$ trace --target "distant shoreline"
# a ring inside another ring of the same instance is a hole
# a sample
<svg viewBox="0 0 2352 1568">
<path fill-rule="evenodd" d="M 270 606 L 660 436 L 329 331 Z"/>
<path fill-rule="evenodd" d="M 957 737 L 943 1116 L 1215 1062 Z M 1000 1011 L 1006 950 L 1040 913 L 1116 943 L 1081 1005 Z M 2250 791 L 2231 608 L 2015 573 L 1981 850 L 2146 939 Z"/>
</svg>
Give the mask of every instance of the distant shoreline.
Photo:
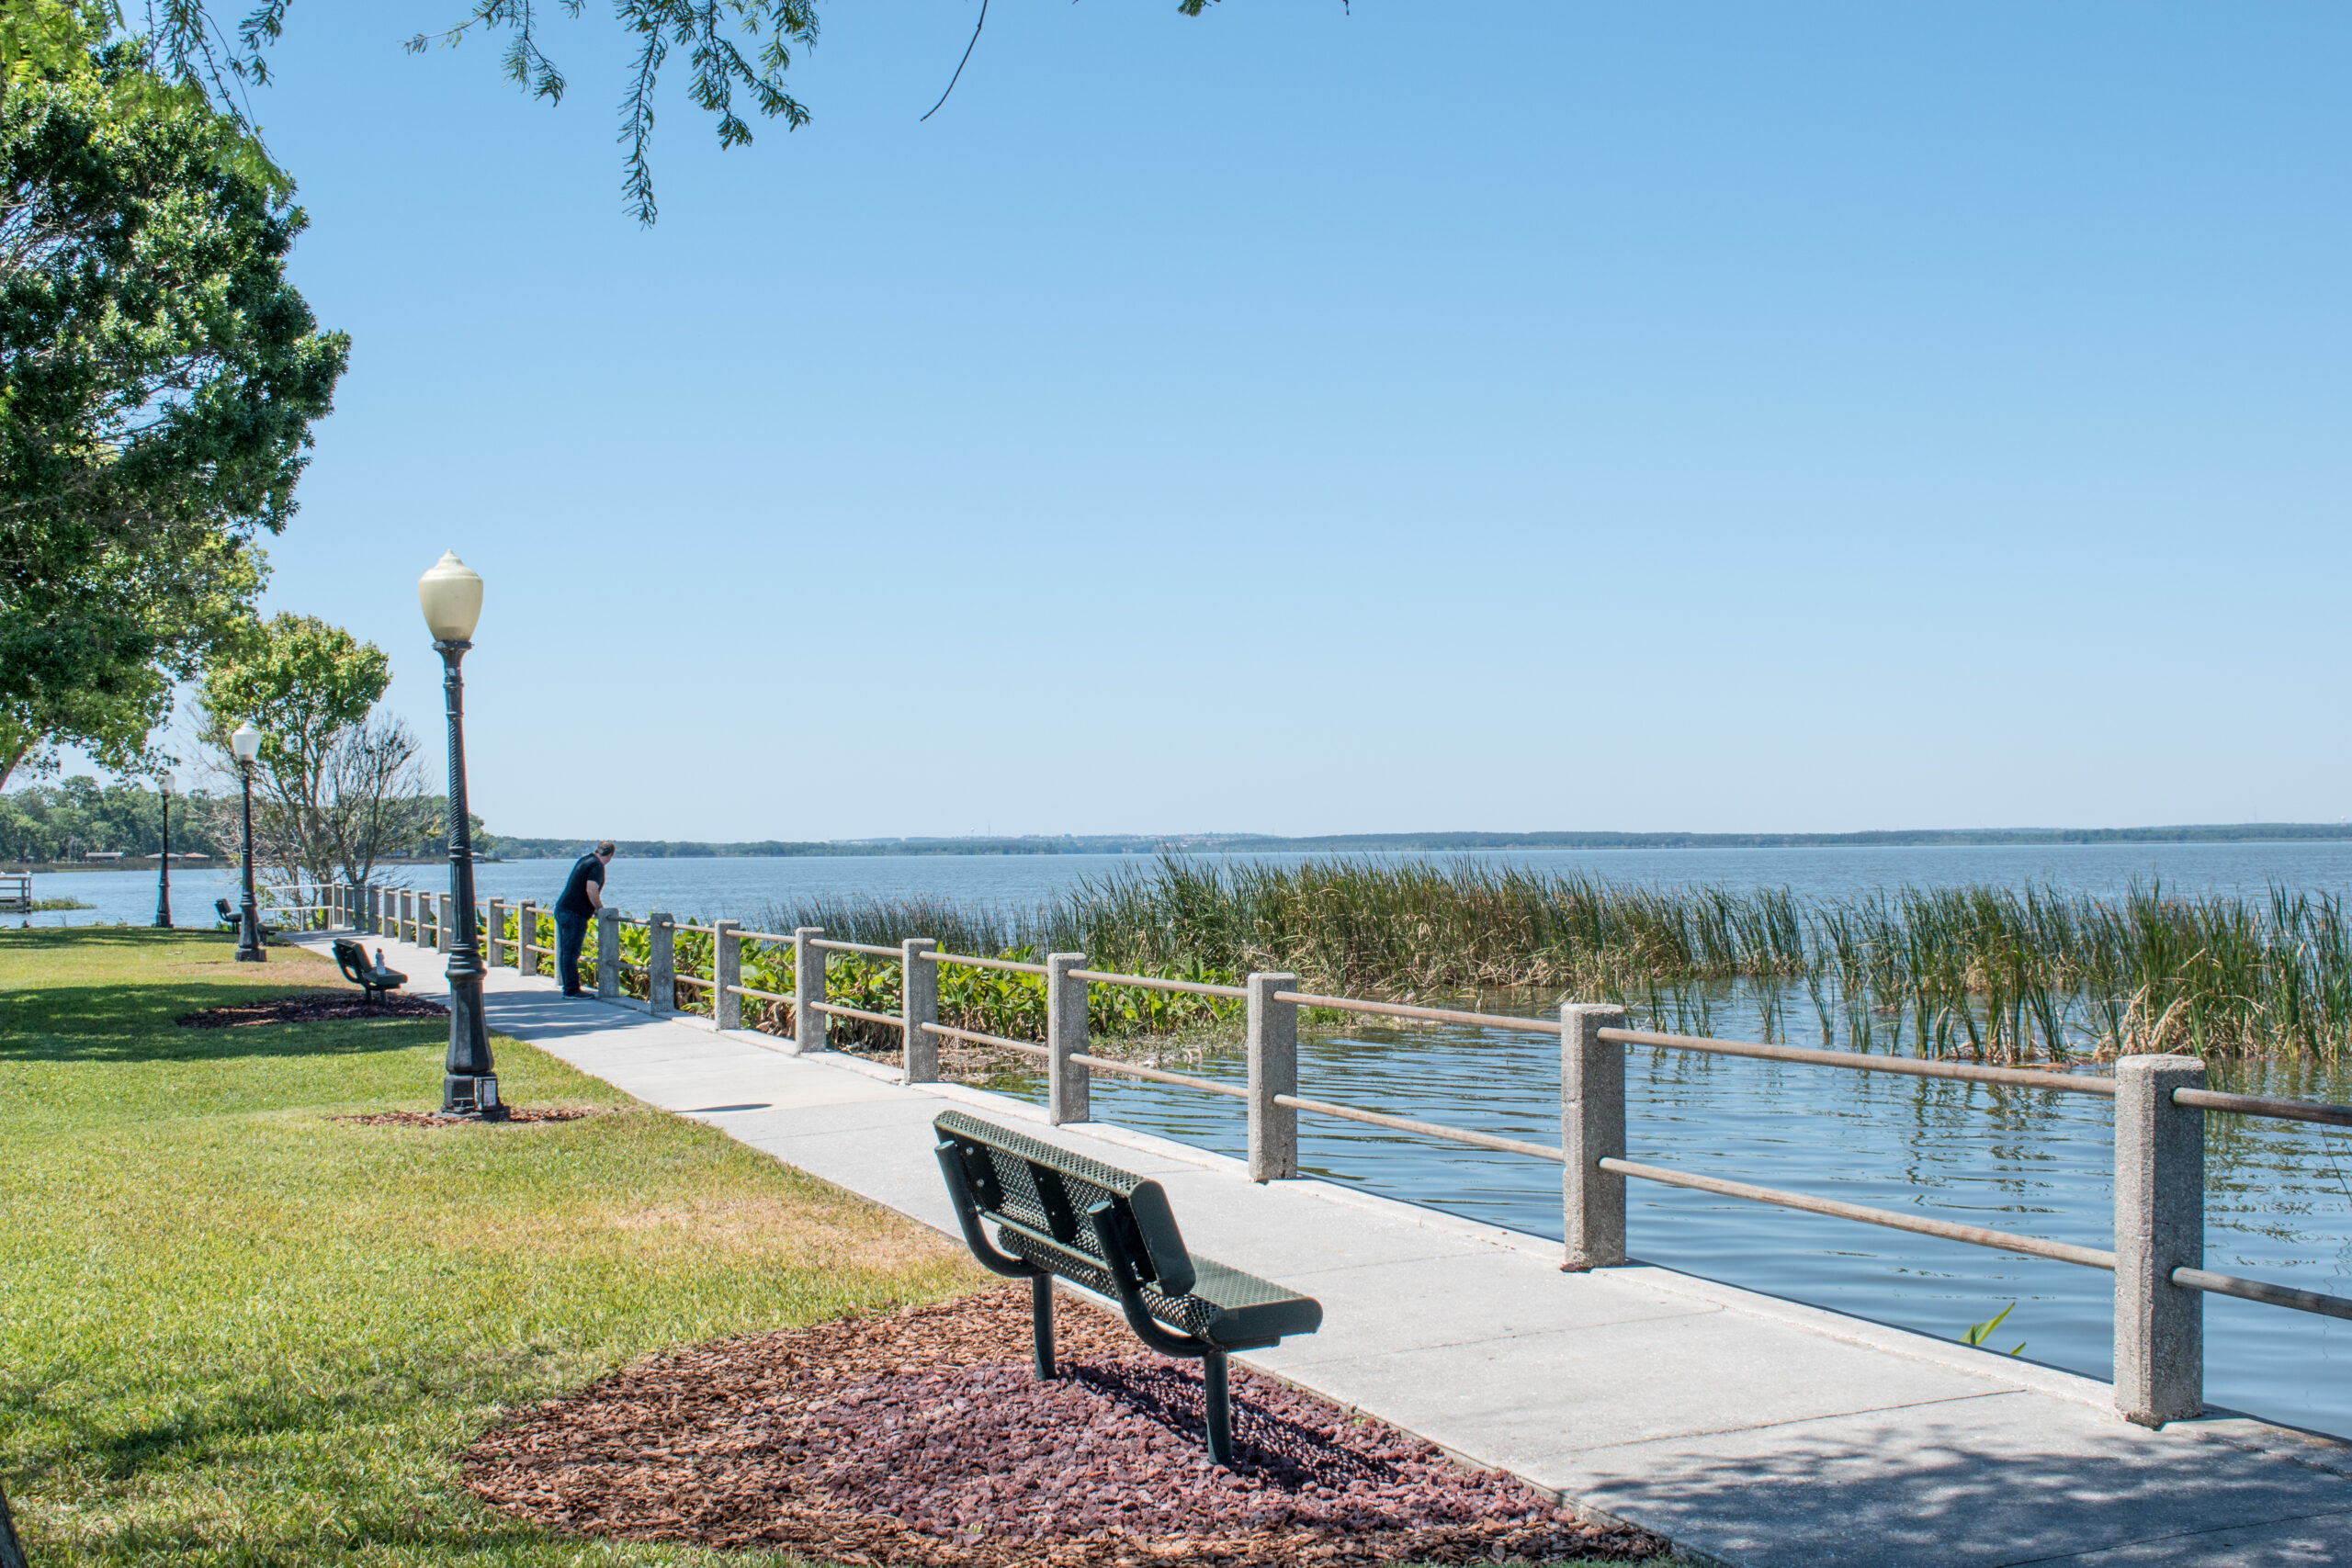
<svg viewBox="0 0 2352 1568">
<path fill-rule="evenodd" d="M 977 855 L 1342 852 L 1370 851 L 1446 852 L 1526 849 L 1766 849 L 2352 841 L 2352 824 L 2264 824 L 2102 829 L 1919 829 L 1832 833 L 1444 832 L 1290 837 L 1242 834 L 1125 835 L 1000 838 L 921 838 L 842 841 L 722 841 L 617 840 L 619 853 L 631 858 L 766 858 Z M 500 835 L 500 859 L 507 861 L 571 858 L 593 847 L 593 840 L 524 839 Z"/>
<path fill-rule="evenodd" d="M 1294 838 L 1241 834 L 1140 835 L 739 842 L 617 840 L 623 857 L 653 859 L 818 858 L 1094 854 L 1346 853 L 1371 851 L 1442 853 L 1527 849 L 1674 850 L 2115 845 L 2119 844 L 2352 842 L 2352 823 L 2193 825 L 2113 829 L 1920 829 L 1810 834 L 1802 833 L 1449 832 Z M 592 840 L 522 839 L 500 836 L 497 855 L 480 857 L 479 863 L 575 858 L 594 845 Z M 153 855 L 111 862 L 6 863 L 0 874 L 12 874 L 157 869 Z M 174 870 L 238 870 L 234 858 L 184 863 L 175 854 Z M 379 865 L 399 867 L 447 864 L 446 856 L 383 858 Z"/>
</svg>

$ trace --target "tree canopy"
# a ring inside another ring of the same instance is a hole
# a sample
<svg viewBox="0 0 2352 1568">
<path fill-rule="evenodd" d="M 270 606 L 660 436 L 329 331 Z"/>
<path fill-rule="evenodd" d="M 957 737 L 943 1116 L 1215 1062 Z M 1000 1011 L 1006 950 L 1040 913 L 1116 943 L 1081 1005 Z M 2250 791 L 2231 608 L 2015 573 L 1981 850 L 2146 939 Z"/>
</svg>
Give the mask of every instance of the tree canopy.
<svg viewBox="0 0 2352 1568">
<path fill-rule="evenodd" d="M 418 769 L 416 739 L 399 720 L 370 716 L 390 679 L 390 662 L 381 649 L 319 618 L 288 613 L 277 615 L 215 651 L 204 677 L 202 736 L 221 773 L 234 776 L 230 732 L 247 720 L 262 732 L 256 777 L 256 849 L 272 865 L 298 870 L 308 882 L 365 881 L 381 856 L 408 852 L 430 830 L 432 820 Z"/>
<path fill-rule="evenodd" d="M 287 181 L 235 120 L 157 71 L 148 43 L 107 35 L 105 15 L 45 0 L 6 0 L 0 16 L 6 79 L 0 90 L 0 733 L 15 754 L 0 759 L 0 777 L 28 749 L 54 739 L 80 744 L 110 766 L 132 763 L 168 707 L 174 681 L 192 677 L 205 655 L 248 623 L 265 570 L 255 536 L 284 527 L 311 443 L 310 423 L 327 413 L 349 349 L 343 334 L 323 332 L 283 273 L 288 248 L 306 222 Z"/>
</svg>

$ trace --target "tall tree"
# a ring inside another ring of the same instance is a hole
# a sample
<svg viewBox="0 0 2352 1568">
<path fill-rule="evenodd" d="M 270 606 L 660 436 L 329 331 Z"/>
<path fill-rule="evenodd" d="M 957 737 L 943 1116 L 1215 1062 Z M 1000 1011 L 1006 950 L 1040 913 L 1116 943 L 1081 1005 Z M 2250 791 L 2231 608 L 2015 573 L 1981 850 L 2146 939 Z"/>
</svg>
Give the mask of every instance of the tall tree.
<svg viewBox="0 0 2352 1568">
<path fill-rule="evenodd" d="M 229 735 L 248 720 L 263 732 L 256 774 L 255 845 L 265 858 L 311 884 L 366 882 L 380 857 L 407 850 L 429 829 L 430 804 L 423 795 L 417 741 L 402 722 L 370 714 L 390 682 L 390 662 L 380 649 L 316 617 L 283 613 L 216 654 L 204 678 L 202 737 L 224 773 L 236 774 Z"/>
<path fill-rule="evenodd" d="M 196 87 L 166 79 L 145 41 L 108 36 L 106 10 L 44 0 L 0 0 L 0 716 L 19 751 L 53 740 L 77 743 L 114 767 L 136 759 L 181 681 L 250 614 L 265 569 L 255 536 L 285 526 L 315 421 L 328 412 L 349 347 L 343 334 L 323 333 L 283 274 L 288 248 L 306 222 L 286 180 L 233 118 L 215 110 Z"/>
</svg>

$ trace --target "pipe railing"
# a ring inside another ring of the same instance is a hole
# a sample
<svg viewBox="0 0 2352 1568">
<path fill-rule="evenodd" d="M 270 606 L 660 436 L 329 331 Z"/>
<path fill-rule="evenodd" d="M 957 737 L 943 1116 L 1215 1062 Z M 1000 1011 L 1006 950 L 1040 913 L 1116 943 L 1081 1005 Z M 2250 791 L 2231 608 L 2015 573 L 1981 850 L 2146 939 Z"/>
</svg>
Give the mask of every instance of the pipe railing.
<svg viewBox="0 0 2352 1568">
<path fill-rule="evenodd" d="M 1043 964 L 941 952 L 926 938 L 892 947 L 831 939 L 813 926 L 788 934 L 744 931 L 729 921 L 685 925 L 661 912 L 638 919 L 605 909 L 598 919 L 598 995 L 616 997 L 622 970 L 646 975 L 654 1014 L 674 1012 L 679 985 L 708 993 L 718 1027 L 738 1028 L 744 998 L 793 1008 L 790 1052 L 823 1050 L 830 1018 L 898 1030 L 905 1080 L 935 1081 L 941 1040 L 1009 1051 L 1045 1064 L 1047 1121 L 1056 1124 L 1091 1120 L 1091 1077 L 1098 1071 L 1242 1100 L 1247 1107 L 1250 1176 L 1260 1182 L 1298 1177 L 1296 1119 L 1304 1113 L 1563 1166 L 1565 1268 L 1579 1270 L 1626 1264 L 1626 1181 L 1641 1180 L 2112 1272 L 2116 1277 L 2115 1404 L 2127 1418 L 2151 1425 L 2196 1415 L 2202 1407 L 2202 1295 L 2211 1293 L 2352 1320 L 2352 1300 L 2204 1269 L 2203 1120 L 2206 1111 L 2352 1127 L 2352 1107 L 2211 1090 L 2196 1058 L 2148 1055 L 2122 1058 L 2112 1077 L 1885 1056 L 1627 1028 L 1622 1007 L 1566 1003 L 1557 1021 L 1300 991 L 1295 974 L 1251 974 L 1243 987 L 1087 969 L 1081 953 L 1050 953 Z M 2108 1099 L 2116 1104 L 2115 1246 L 2112 1251 L 1627 1160 L 1624 1057 L 1640 1048 Z M 1561 1144 L 1557 1146 L 1301 1096 L 1295 1040 L 1300 1009 L 1555 1035 L 1562 1044 Z M 1225 1081 L 1091 1053 L 1087 992 L 1099 984 L 1245 1002 L 1247 1082 Z M 1044 1042 L 1025 1041 L 938 1021 L 938 974 L 943 964 L 1038 976 L 1047 1006 Z M 839 952 L 899 963 L 901 1010 L 894 1015 L 827 998 L 827 955 Z M 348 908 L 363 929 L 418 936 L 426 925 L 447 930 L 447 900 L 374 886 L 354 891 Z M 742 984 L 743 943 L 793 946 L 795 989 L 786 993 Z M 537 905 L 518 906 L 517 942 L 503 941 L 503 901 L 490 901 L 491 962 L 510 946 L 526 975 L 551 950 L 537 942 Z M 712 937 L 712 974 L 677 974 L 673 937 L 681 930 Z M 648 931 L 650 956 L 644 964 L 620 960 L 617 936 L 623 923 Z"/>
</svg>

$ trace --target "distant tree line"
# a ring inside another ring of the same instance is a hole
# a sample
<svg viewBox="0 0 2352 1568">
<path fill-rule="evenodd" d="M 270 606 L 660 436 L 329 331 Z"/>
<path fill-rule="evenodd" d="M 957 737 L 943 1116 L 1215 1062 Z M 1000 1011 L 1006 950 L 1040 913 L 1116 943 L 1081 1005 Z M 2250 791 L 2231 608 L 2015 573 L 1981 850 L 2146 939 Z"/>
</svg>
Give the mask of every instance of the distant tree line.
<svg viewBox="0 0 2352 1568">
<path fill-rule="evenodd" d="M 94 852 L 116 852 L 152 856 L 161 849 L 162 815 L 159 793 L 131 782 L 103 786 L 91 776 L 78 775 L 46 784 L 36 784 L 0 796 L 0 859 L 54 863 Z M 171 831 L 173 853 L 196 852 L 220 859 L 221 848 L 212 833 L 215 802 L 209 795 L 198 794 L 173 798 Z"/>
</svg>

